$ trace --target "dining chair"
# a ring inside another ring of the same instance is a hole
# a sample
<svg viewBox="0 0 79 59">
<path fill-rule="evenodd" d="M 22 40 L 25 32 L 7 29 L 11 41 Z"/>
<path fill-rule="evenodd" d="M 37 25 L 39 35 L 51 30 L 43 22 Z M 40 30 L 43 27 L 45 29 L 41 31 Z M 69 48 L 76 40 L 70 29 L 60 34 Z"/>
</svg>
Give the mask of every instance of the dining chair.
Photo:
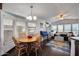
<svg viewBox="0 0 79 59">
<path fill-rule="evenodd" d="M 37 54 L 38 50 L 42 51 L 41 43 L 39 42 L 34 43 L 36 44 L 35 47 L 35 51 L 37 57 Z"/>
<path fill-rule="evenodd" d="M 33 49 L 33 52 L 34 50 L 36 57 L 38 54 L 38 50 L 42 51 L 41 42 L 41 40 L 39 38 L 36 42 L 35 40 L 33 47 L 32 45 Z"/>
<path fill-rule="evenodd" d="M 23 55 L 21 54 L 27 53 L 27 47 L 24 47 L 24 45 L 20 44 L 21 43 L 17 41 L 15 37 L 12 37 L 13 41 L 15 45 L 15 49 L 17 49 L 15 51 L 17 52 L 18 56 Z"/>
</svg>

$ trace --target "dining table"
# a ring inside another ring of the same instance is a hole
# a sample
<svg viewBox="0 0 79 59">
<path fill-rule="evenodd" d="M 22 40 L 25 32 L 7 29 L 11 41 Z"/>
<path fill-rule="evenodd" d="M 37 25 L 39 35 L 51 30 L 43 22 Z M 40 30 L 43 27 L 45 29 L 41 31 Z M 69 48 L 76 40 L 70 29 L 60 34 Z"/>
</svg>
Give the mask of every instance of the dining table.
<svg viewBox="0 0 79 59">
<path fill-rule="evenodd" d="M 29 36 L 23 35 L 25 36 L 21 36 L 15 39 L 20 42 L 27 42 L 28 43 L 36 41 L 40 39 L 40 35 L 32 35 L 34 36 L 28 35 Z"/>
<path fill-rule="evenodd" d="M 22 36 L 21 36 L 15 39 L 17 40 L 17 41 L 22 43 L 25 47 L 28 47 L 27 51 L 28 49 L 28 52 L 32 51 L 30 50 L 34 43 L 38 41 L 40 39 L 40 35 L 32 35 L 34 36 L 28 35 L 24 35 Z"/>
</svg>

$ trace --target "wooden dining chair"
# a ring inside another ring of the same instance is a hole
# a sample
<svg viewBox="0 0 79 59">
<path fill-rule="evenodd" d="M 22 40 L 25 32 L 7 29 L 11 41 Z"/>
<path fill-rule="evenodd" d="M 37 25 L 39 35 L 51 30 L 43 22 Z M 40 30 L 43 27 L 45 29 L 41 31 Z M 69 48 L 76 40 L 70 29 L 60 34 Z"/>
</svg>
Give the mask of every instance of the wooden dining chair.
<svg viewBox="0 0 79 59">
<path fill-rule="evenodd" d="M 17 52 L 18 56 L 23 55 L 21 54 L 27 53 L 27 47 L 24 47 L 24 45 L 20 44 L 21 43 L 17 41 L 15 37 L 12 37 L 13 41 L 15 45 L 15 49 L 17 49 L 15 51 Z"/>
<path fill-rule="evenodd" d="M 42 50 L 41 43 L 39 42 L 35 42 L 35 53 L 37 57 L 38 53 L 37 53 L 39 49 L 41 51 Z"/>
<path fill-rule="evenodd" d="M 41 40 L 39 38 L 36 42 L 35 40 L 33 47 L 32 45 L 33 49 L 33 52 L 34 50 L 36 57 L 38 54 L 38 50 L 42 51 L 41 42 Z"/>
</svg>

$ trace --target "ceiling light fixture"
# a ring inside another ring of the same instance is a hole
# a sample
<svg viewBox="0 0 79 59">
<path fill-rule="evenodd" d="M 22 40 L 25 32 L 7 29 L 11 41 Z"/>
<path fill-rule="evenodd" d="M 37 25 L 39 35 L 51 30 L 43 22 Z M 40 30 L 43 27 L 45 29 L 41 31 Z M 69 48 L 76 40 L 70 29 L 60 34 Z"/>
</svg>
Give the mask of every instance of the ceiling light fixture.
<svg viewBox="0 0 79 59">
<path fill-rule="evenodd" d="M 62 13 L 59 17 L 60 20 L 63 20 L 64 19 L 64 15 Z"/>
<path fill-rule="evenodd" d="M 29 21 L 33 20 L 37 20 L 37 17 L 35 16 L 33 16 L 33 9 L 32 11 L 33 7 L 34 6 L 30 6 L 31 10 L 31 16 L 26 17 L 26 19 L 31 20 Z"/>
</svg>

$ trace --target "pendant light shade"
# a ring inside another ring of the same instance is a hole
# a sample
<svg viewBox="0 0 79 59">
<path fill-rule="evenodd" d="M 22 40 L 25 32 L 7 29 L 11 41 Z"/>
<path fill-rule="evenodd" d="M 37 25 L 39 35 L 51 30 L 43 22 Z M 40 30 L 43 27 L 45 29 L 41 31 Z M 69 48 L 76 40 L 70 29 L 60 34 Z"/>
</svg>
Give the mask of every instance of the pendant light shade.
<svg viewBox="0 0 79 59">
<path fill-rule="evenodd" d="M 37 17 L 35 16 L 33 16 L 33 9 L 32 11 L 33 7 L 34 6 L 30 6 L 31 11 L 31 15 L 26 17 L 26 19 L 32 21 L 33 20 L 37 20 Z"/>
</svg>

